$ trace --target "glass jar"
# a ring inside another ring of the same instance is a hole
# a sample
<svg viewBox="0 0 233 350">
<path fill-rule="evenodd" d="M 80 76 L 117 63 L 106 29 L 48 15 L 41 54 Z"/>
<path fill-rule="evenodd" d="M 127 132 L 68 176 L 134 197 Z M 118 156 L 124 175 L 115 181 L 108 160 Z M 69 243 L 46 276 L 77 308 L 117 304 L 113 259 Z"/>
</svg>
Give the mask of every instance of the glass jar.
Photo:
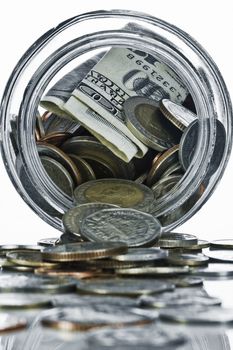
<svg viewBox="0 0 233 350">
<path fill-rule="evenodd" d="M 222 176 L 230 154 L 232 138 L 232 110 L 228 91 L 217 67 L 203 48 L 185 32 L 168 23 L 143 13 L 121 10 L 100 11 L 83 14 L 63 22 L 40 37 L 27 51 L 20 60 L 13 71 L 6 86 L 1 105 L 1 150 L 5 166 L 16 189 L 28 205 L 44 220 L 57 229 L 62 230 L 61 215 L 75 204 L 70 197 L 58 189 L 48 176 L 41 162 L 36 148 L 35 135 L 36 118 L 39 102 L 43 94 L 60 78 L 72 69 L 102 50 L 107 50 L 112 47 L 122 47 L 140 50 L 152 55 L 175 71 L 187 88 L 193 99 L 199 122 L 197 142 L 192 161 L 181 180 L 174 188 L 157 201 L 156 215 L 162 222 L 164 231 L 169 231 L 182 224 L 199 210 L 211 195 Z M 225 128 L 226 138 L 223 155 L 217 170 L 207 178 L 208 171 L 213 161 L 213 153 L 216 143 L 216 122 L 217 118 Z M 143 28 L 139 31 L 128 27 L 129 23 Z"/>
</svg>

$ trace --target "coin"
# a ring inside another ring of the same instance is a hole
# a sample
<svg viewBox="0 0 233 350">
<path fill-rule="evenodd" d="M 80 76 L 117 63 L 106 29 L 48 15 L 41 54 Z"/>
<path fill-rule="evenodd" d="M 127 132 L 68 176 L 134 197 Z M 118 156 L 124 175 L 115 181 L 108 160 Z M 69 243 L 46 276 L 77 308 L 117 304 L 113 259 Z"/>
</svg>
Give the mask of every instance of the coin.
<svg viewBox="0 0 233 350">
<path fill-rule="evenodd" d="M 82 204 L 68 210 L 63 216 L 62 221 L 64 229 L 66 232 L 71 233 L 80 237 L 81 232 L 80 231 L 80 227 L 84 218 L 85 217 L 99 210 L 104 209 L 117 208 L 117 206 L 111 204 L 101 203 L 85 203 L 87 204 Z"/>
<path fill-rule="evenodd" d="M 139 305 L 142 306 L 160 308 L 158 309 L 167 308 L 178 308 L 176 313 L 179 313 L 179 309 L 180 307 L 196 305 L 211 306 L 216 306 L 221 305 L 221 301 L 219 298 L 215 298 L 204 295 L 197 294 L 193 291 L 181 289 L 177 290 L 177 288 L 175 291 L 162 293 L 156 296 L 148 295 L 141 296 L 139 300 Z"/>
<path fill-rule="evenodd" d="M 183 175 L 184 173 L 184 172 L 179 161 L 173 164 L 162 174 L 162 178 L 161 179 L 165 178 L 172 175 Z"/>
<path fill-rule="evenodd" d="M 126 179 L 130 179 L 134 178 L 135 168 L 132 161 L 128 163 L 123 161 L 112 153 L 107 147 L 91 136 L 77 136 L 71 138 L 65 142 L 62 146 L 62 150 L 68 154 L 73 154 L 84 159 L 89 163 L 91 160 L 96 162 L 104 164 L 110 168 L 115 178 L 119 178 Z"/>
<path fill-rule="evenodd" d="M 0 310 L 18 310 L 33 309 L 51 308 L 53 305 L 52 299 L 46 296 L 40 295 L 31 294 L 9 293 L 3 294 L 5 293 L 1 293 L 0 296 Z"/>
<path fill-rule="evenodd" d="M 48 111 L 46 111 L 42 116 L 41 118 L 43 123 L 44 130 L 46 135 L 57 132 L 64 132 L 72 135 L 81 129 L 82 129 L 81 125 L 76 121 L 60 116 Z"/>
<path fill-rule="evenodd" d="M 126 124 L 133 134 L 146 145 L 156 150 L 161 151 L 165 150 L 169 148 L 178 143 L 181 135 L 177 129 L 169 122 L 166 119 L 161 112 L 159 106 L 159 102 L 144 97 L 138 96 L 134 96 L 128 98 L 124 103 L 123 107 L 123 111 L 126 119 Z"/>
<path fill-rule="evenodd" d="M 146 181 L 148 174 L 148 172 L 146 172 L 142 174 L 141 175 L 133 181 L 137 182 L 136 183 L 142 184 Z"/>
<path fill-rule="evenodd" d="M 158 240 L 161 234 L 161 226 L 158 220 L 149 214 L 137 211 L 138 210 L 123 208 L 104 209 L 94 213 L 84 218 L 81 227 L 81 235 L 87 240 L 100 242 L 107 241 L 119 241 L 124 242 L 130 247 L 138 247 L 147 246 Z"/>
<path fill-rule="evenodd" d="M 75 271 L 71 269 L 61 269 L 63 268 L 58 269 L 38 268 L 36 269 L 35 270 L 35 274 L 38 275 L 42 275 L 59 277 L 62 276 L 66 277 L 70 277 L 78 279 L 81 279 L 95 277 L 96 273 L 91 271 Z"/>
<path fill-rule="evenodd" d="M 121 307 L 113 305 L 100 305 L 95 305 L 74 307 L 58 308 L 53 310 L 50 315 L 44 317 L 42 316 L 41 322 L 42 326 L 52 328 L 68 331 L 86 331 L 95 328 L 114 326 L 117 327 L 123 327 L 127 325 L 137 325 L 150 323 L 154 320 L 146 316 L 142 315 L 136 313 L 136 309 L 126 308 Z"/>
<path fill-rule="evenodd" d="M 32 273 L 34 272 L 34 268 L 33 267 L 25 266 L 9 265 L 5 265 L 5 267 L 4 265 L 2 269 L 5 273 L 5 271 L 15 273 Z"/>
<path fill-rule="evenodd" d="M 127 253 L 123 255 L 117 255 L 111 258 L 114 260 L 126 262 L 145 262 L 153 261 L 162 260 L 166 258 L 168 253 L 165 250 L 153 248 L 129 248 Z"/>
<path fill-rule="evenodd" d="M 127 244 L 120 242 L 112 242 L 90 242 L 76 243 L 61 245 L 53 247 L 43 248 L 42 255 L 45 260 L 52 261 L 60 261 L 58 262 L 67 261 L 75 261 L 93 259 L 97 259 L 110 256 L 117 254 L 124 253 L 122 252 L 127 252 Z"/>
<path fill-rule="evenodd" d="M 194 254 L 170 253 L 167 258 L 167 262 L 171 264 L 185 266 L 195 266 L 206 265 L 208 262 L 209 260 L 210 259 L 202 254 L 198 254 L 194 255 Z"/>
<path fill-rule="evenodd" d="M 173 277 L 168 279 L 168 277 L 166 280 L 171 283 L 173 283 L 176 287 L 181 288 L 194 287 L 203 285 L 203 279 L 194 277 L 189 277 L 190 276 L 186 277 Z"/>
<path fill-rule="evenodd" d="M 24 250 L 20 250 L 16 251 L 12 251 L 7 253 L 6 255 L 8 260 L 13 263 L 17 265 L 27 266 L 32 267 L 45 267 L 49 268 L 50 267 L 55 267 L 59 265 L 57 264 L 44 261 L 43 260 L 42 254 L 40 251 L 36 251 L 32 252 Z"/>
<path fill-rule="evenodd" d="M 74 291 L 75 287 L 75 282 L 71 281 L 70 279 L 49 277 L 43 276 L 36 276 L 32 274 L 28 274 L 16 273 L 12 274 L 8 273 L 3 273 L 5 274 L 0 274 L 0 293 L 12 293 L 16 292 L 23 293 L 42 293 L 40 292 L 47 293 L 65 293 Z"/>
<path fill-rule="evenodd" d="M 184 248 L 198 244 L 197 243 L 197 237 L 193 235 L 183 233 L 171 232 L 164 232 L 161 236 L 159 240 L 156 245 L 162 248 Z"/>
<path fill-rule="evenodd" d="M 149 172 L 147 179 L 147 185 L 150 186 L 154 185 L 161 177 L 166 170 L 172 165 L 178 161 L 178 157 L 179 145 L 176 145 L 166 151 L 156 160 L 152 166 L 151 170 Z"/>
<path fill-rule="evenodd" d="M 71 135 L 71 134 L 64 132 L 54 132 L 49 134 L 48 134 L 40 138 L 40 140 L 41 142 L 51 144 L 58 147 L 62 145 Z"/>
<path fill-rule="evenodd" d="M 195 250 L 201 250 L 205 248 L 208 248 L 210 246 L 210 242 L 209 242 L 205 240 L 198 239 L 197 242 L 197 244 L 195 244 L 185 247 L 186 250 L 194 251 Z"/>
<path fill-rule="evenodd" d="M 75 185 L 69 173 L 64 166 L 52 158 L 45 156 L 41 156 L 40 159 L 43 166 L 46 172 L 50 178 L 58 188 L 69 196 L 71 197 L 73 196 L 73 192 Z"/>
<path fill-rule="evenodd" d="M 34 250 L 38 251 L 42 250 L 40 249 L 42 248 L 35 245 L 30 245 L 14 244 L 10 244 L 6 245 L 0 245 L 0 251 L 1 253 L 8 252 L 14 250 L 26 250 L 30 251 Z"/>
<path fill-rule="evenodd" d="M 151 262 L 145 262 L 147 263 L 142 262 L 124 261 L 120 261 L 108 259 L 100 259 L 98 260 L 89 260 L 85 262 L 86 266 L 87 267 L 100 269 L 104 270 L 115 269 L 125 269 L 143 266 L 150 266 L 151 264 Z"/>
<path fill-rule="evenodd" d="M 77 285 L 77 291 L 84 292 L 90 294 L 115 295 L 137 296 L 139 295 L 146 294 L 160 293 L 164 292 L 168 290 L 172 290 L 176 287 L 172 284 L 167 282 L 159 281 L 152 279 L 134 279 L 130 278 L 130 279 L 125 278 L 123 279 L 116 278 L 110 279 L 101 279 L 90 281 L 89 280 L 83 281 L 79 281 Z"/>
<path fill-rule="evenodd" d="M 40 157 L 45 156 L 53 159 L 61 164 L 62 166 L 66 168 L 73 180 L 76 185 L 78 185 L 82 182 L 81 175 L 79 171 L 73 161 L 59 148 L 53 145 L 48 144 L 40 142 L 38 143 L 37 144 L 37 149 Z"/>
<path fill-rule="evenodd" d="M 190 124 L 192 122 L 197 119 L 197 116 L 192 112 L 188 109 L 186 108 L 182 105 L 175 103 L 168 99 L 162 99 L 160 103 L 160 109 L 164 116 L 172 123 L 178 128 L 182 131 L 184 131 Z"/>
<path fill-rule="evenodd" d="M 207 248 L 203 250 L 203 254 L 207 257 L 213 259 L 213 260 L 217 260 L 225 262 L 233 262 L 233 248 L 232 250 L 230 249 L 222 250 L 224 249 L 218 250 L 211 250 Z"/>
<path fill-rule="evenodd" d="M 138 184 L 133 181 L 121 179 L 103 179 L 101 180 L 90 181 L 81 185 L 75 189 L 74 194 L 75 199 L 78 205 L 79 204 L 94 202 L 98 202 L 107 203 L 118 205 L 121 207 L 132 208 L 144 211 L 148 209 L 154 199 L 154 195 L 152 190 L 142 184 Z"/>
<path fill-rule="evenodd" d="M 75 164 L 79 171 L 81 175 L 82 181 L 82 183 L 85 182 L 92 180 L 95 180 L 96 178 L 95 174 L 90 164 L 85 160 L 81 158 L 74 154 L 69 154 L 69 156 Z"/>
<path fill-rule="evenodd" d="M 154 202 L 150 210 L 152 211 L 157 209 L 157 200 L 163 197 L 169 193 L 173 188 L 173 187 L 177 185 L 182 178 L 182 175 L 176 175 L 175 174 L 165 177 L 164 175 L 159 181 L 154 184 L 151 188 L 154 194 L 156 200 Z"/>
<path fill-rule="evenodd" d="M 67 244 L 74 243 L 83 242 L 83 238 L 82 240 L 81 236 L 72 234 L 73 233 L 63 233 L 60 237 L 60 244 Z"/>
<path fill-rule="evenodd" d="M 233 240 L 231 239 L 222 239 L 220 240 L 215 240 L 210 242 L 210 246 L 214 248 L 231 249 L 233 249 Z"/>
<path fill-rule="evenodd" d="M 233 276 L 233 266 L 232 264 L 220 263 L 209 263 L 208 266 L 204 267 L 196 267 L 190 268 L 190 274 L 199 276 L 208 277 L 213 277 L 218 278 L 216 277 L 223 278 L 228 278 L 232 276 Z"/>
<path fill-rule="evenodd" d="M 190 271 L 188 266 L 157 266 L 155 267 L 142 267 L 126 269 L 117 269 L 116 272 L 117 274 L 122 275 L 148 276 L 148 275 L 153 276 L 153 275 L 158 276 L 158 275 L 165 276 L 170 276 L 182 274 L 186 274 Z"/>
<path fill-rule="evenodd" d="M 40 246 L 44 246 L 45 247 L 49 246 L 53 246 L 59 243 L 59 238 L 55 237 L 51 238 L 47 238 L 41 239 L 36 243 Z"/>
<path fill-rule="evenodd" d="M 20 318 L 16 316 L 4 313 L 1 313 L 0 316 L 0 334 L 6 334 L 8 333 L 26 329 L 27 327 L 27 323 L 26 319 Z"/>
<path fill-rule="evenodd" d="M 161 310 L 160 315 L 160 319 L 167 321 L 172 321 L 182 323 L 186 323 L 209 324 L 233 324 L 233 310 L 229 308 L 217 307 L 211 307 L 196 305 L 196 307 L 189 307 L 179 308 L 179 312 L 175 309 L 167 309 Z"/>
<path fill-rule="evenodd" d="M 6 252 L 2 252 L 4 253 L 0 253 L 0 267 L 9 266 L 13 265 L 14 264 L 10 262 L 6 257 Z"/>
<path fill-rule="evenodd" d="M 155 324 L 138 327 L 125 327 L 120 329 L 112 328 L 105 329 L 90 333 L 86 340 L 86 342 L 89 348 L 101 349 L 105 350 L 109 348 L 116 350 L 131 350 L 135 349 L 140 350 L 164 349 L 168 350 L 171 349 L 175 349 L 179 346 L 185 344 L 187 340 L 186 336 L 180 332 L 171 329 L 167 330 Z"/>
</svg>

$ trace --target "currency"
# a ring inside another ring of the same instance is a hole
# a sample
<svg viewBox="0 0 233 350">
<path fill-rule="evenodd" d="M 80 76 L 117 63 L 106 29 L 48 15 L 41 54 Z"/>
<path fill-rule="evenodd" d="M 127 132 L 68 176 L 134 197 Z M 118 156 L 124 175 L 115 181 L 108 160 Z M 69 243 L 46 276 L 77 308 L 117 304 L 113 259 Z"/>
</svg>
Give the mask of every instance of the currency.
<svg viewBox="0 0 233 350">
<path fill-rule="evenodd" d="M 133 96 L 135 97 L 130 97 L 124 102 L 123 108 L 124 116 L 126 120 L 126 124 L 133 134 L 141 141 L 150 148 L 160 151 L 170 148 L 179 142 L 181 136 L 178 132 L 178 130 L 171 125 L 164 117 L 160 110 L 159 106 L 159 102 L 143 97 L 139 96 Z"/>
<path fill-rule="evenodd" d="M 117 268 L 116 273 L 120 275 L 125 275 L 144 276 L 167 276 L 180 275 L 189 273 L 189 267 L 187 266 L 156 266 L 154 267 L 139 267 L 127 269 L 118 269 Z"/>
<path fill-rule="evenodd" d="M 162 234 L 157 244 L 159 247 L 164 248 L 184 248 L 195 245 L 197 244 L 197 240 L 196 236 L 188 234 L 179 233 L 173 232 L 167 232 Z"/>
<path fill-rule="evenodd" d="M 203 284 L 203 279 L 201 278 L 193 277 L 187 276 L 189 277 L 174 277 L 166 278 L 167 281 L 174 284 L 176 287 L 181 288 L 194 287 L 198 286 L 202 286 Z"/>
<path fill-rule="evenodd" d="M 229 249 L 233 249 L 233 240 L 231 239 L 218 239 L 220 240 L 215 240 L 210 242 L 210 246 L 215 249 L 216 248 Z"/>
<path fill-rule="evenodd" d="M 38 142 L 48 143 L 58 147 L 62 145 L 71 135 L 69 133 L 63 132 L 54 132 L 49 134 L 44 136 L 45 137 L 40 137 L 38 140 Z"/>
<path fill-rule="evenodd" d="M 31 294 L 27 293 L 28 294 L 12 293 L 1 293 L 0 296 L 0 310 L 15 310 L 36 309 L 40 309 L 49 308 L 53 307 L 53 303 L 51 297 L 35 294 Z"/>
<path fill-rule="evenodd" d="M 205 256 L 214 260 L 226 262 L 233 262 L 233 251 L 232 249 L 222 250 L 224 249 L 216 250 L 212 250 L 208 248 L 207 248 L 203 250 L 203 253 Z"/>
<path fill-rule="evenodd" d="M 19 250 L 17 251 L 12 251 L 7 253 L 6 256 L 9 261 L 17 265 L 27 266 L 32 267 L 45 267 L 49 268 L 50 267 L 55 267 L 59 265 L 57 264 L 44 261 L 43 260 L 42 253 L 39 251 L 30 252 L 30 251 Z"/>
<path fill-rule="evenodd" d="M 81 204 L 93 202 L 99 202 L 112 204 L 117 205 L 121 207 L 128 208 L 132 208 L 144 211 L 148 210 L 154 198 L 153 191 L 144 185 L 135 183 L 135 182 L 129 180 L 117 179 L 103 179 L 101 180 L 90 181 L 77 187 L 74 192 L 74 196 L 77 204 Z"/>
<path fill-rule="evenodd" d="M 87 260 L 91 258 L 97 259 L 110 256 L 115 254 L 119 254 L 127 251 L 127 245 L 122 242 L 113 242 L 110 241 L 106 242 L 88 242 L 68 244 L 64 245 L 60 245 L 53 247 L 47 247 L 41 252 L 44 259 L 50 261 L 57 261 L 61 262 L 68 261 L 74 261 Z"/>
<path fill-rule="evenodd" d="M 159 248 L 129 248 L 127 253 L 122 255 L 117 255 L 111 258 L 114 260 L 128 262 L 132 261 L 133 262 L 138 262 L 145 261 L 143 262 L 162 260 L 166 258 L 168 253 L 164 250 Z"/>
<path fill-rule="evenodd" d="M 59 243 L 59 238 L 55 237 L 53 238 L 46 238 L 40 239 L 37 243 L 38 245 L 43 247 L 44 245 L 44 247 L 49 246 L 53 246 Z"/>
<path fill-rule="evenodd" d="M 138 247 L 147 246 L 158 240 L 161 234 L 161 226 L 158 220 L 153 217 L 152 215 L 132 209 L 122 208 L 117 209 L 103 209 L 84 218 L 81 227 L 81 234 L 85 239 L 96 242 L 115 241 L 122 241 L 130 247 Z"/>
<path fill-rule="evenodd" d="M 185 254 L 179 253 L 181 254 L 175 253 L 170 253 L 167 258 L 168 263 L 172 263 L 171 264 L 184 266 L 186 265 L 191 266 L 195 266 L 206 265 L 208 262 L 209 260 L 210 259 L 202 254 Z"/>
<path fill-rule="evenodd" d="M 91 180 L 95 180 L 96 178 L 95 172 L 93 170 L 90 164 L 85 160 L 81 158 L 74 154 L 69 154 L 69 156 L 75 164 L 76 166 L 79 170 L 81 175 L 82 181 L 82 182 L 86 182 Z"/>
<path fill-rule="evenodd" d="M 229 278 L 233 276 L 233 265 L 229 263 L 209 263 L 208 266 L 204 267 L 195 267 L 190 268 L 190 274 L 204 277 L 225 278 Z"/>
<path fill-rule="evenodd" d="M 129 279 L 123 278 L 125 279 L 99 279 L 95 281 L 80 281 L 77 285 L 77 290 L 90 294 L 115 295 L 132 296 L 136 296 L 144 294 L 148 294 L 161 293 L 168 290 L 172 290 L 176 287 L 173 284 L 165 282 L 152 279 L 132 279 L 134 278 Z"/>
<path fill-rule="evenodd" d="M 27 320 L 21 317 L 20 318 L 16 316 L 4 313 L 1 313 L 0 316 L 0 334 L 2 334 L 19 331 L 19 330 L 23 330 L 27 328 Z"/>
<path fill-rule="evenodd" d="M 160 107 L 161 111 L 166 118 L 178 128 L 183 131 L 195 120 L 197 119 L 197 116 L 192 112 L 191 111 L 180 104 L 175 103 L 169 99 L 162 99 L 160 103 Z"/>
</svg>

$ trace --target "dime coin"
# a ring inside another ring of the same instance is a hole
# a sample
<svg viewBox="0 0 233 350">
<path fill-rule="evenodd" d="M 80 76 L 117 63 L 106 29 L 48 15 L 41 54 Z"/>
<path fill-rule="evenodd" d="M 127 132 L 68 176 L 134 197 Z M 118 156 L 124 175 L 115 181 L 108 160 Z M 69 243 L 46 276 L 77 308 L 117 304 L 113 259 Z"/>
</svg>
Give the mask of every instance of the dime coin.
<svg viewBox="0 0 233 350">
<path fill-rule="evenodd" d="M 189 273 L 189 267 L 187 266 L 157 266 L 155 267 L 142 267 L 126 269 L 118 269 L 117 268 L 116 273 L 120 275 L 127 275 L 144 276 L 142 275 L 149 276 L 153 276 L 153 275 L 157 276 L 161 275 L 162 276 L 174 276 L 182 274 L 186 274 Z"/>
<path fill-rule="evenodd" d="M 166 170 L 172 165 L 178 161 L 178 157 L 179 145 L 176 145 L 166 151 L 157 159 L 152 166 L 151 170 L 149 172 L 147 179 L 147 185 L 150 186 L 154 185 L 161 177 Z"/>
<path fill-rule="evenodd" d="M 72 135 L 73 134 L 79 131 L 82 129 L 81 125 L 76 121 L 63 117 L 57 115 L 51 112 L 47 111 L 41 117 L 43 123 L 44 131 L 45 129 L 45 134 L 48 135 L 53 133 L 64 132 Z"/>
<path fill-rule="evenodd" d="M 187 291 L 182 289 L 180 290 L 174 290 L 176 291 L 162 293 L 156 296 L 148 295 L 141 296 L 139 300 L 139 305 L 148 307 L 163 308 L 176 308 L 180 307 L 196 305 L 211 306 L 216 306 L 221 305 L 221 300 L 217 298 L 213 298 L 208 296 L 196 294 L 192 291 Z M 179 314 L 179 309 L 177 311 Z"/>
<path fill-rule="evenodd" d="M 40 246 L 48 247 L 49 246 L 53 246 L 59 243 L 59 238 L 55 237 L 51 238 L 47 238 L 41 239 L 36 243 Z"/>
<path fill-rule="evenodd" d="M 51 179 L 58 188 L 69 196 L 72 197 L 74 188 L 75 186 L 71 176 L 64 166 L 52 158 L 45 156 L 41 156 L 40 159 L 43 166 L 46 172 Z"/>
<path fill-rule="evenodd" d="M 233 240 L 231 239 L 223 239 L 221 240 L 215 240 L 210 242 L 210 246 L 214 248 L 231 249 L 233 249 Z"/>
<path fill-rule="evenodd" d="M 89 163 L 91 160 L 96 162 L 104 164 L 110 168 L 113 173 L 114 177 L 119 178 L 126 179 L 130 179 L 134 178 L 135 168 L 132 161 L 128 163 L 123 161 L 112 153 L 108 148 L 93 137 L 89 136 L 76 136 L 78 137 L 73 137 L 66 141 L 62 146 L 62 150 L 68 154 L 73 154 L 84 159 Z"/>
<path fill-rule="evenodd" d="M 137 325 L 151 323 L 154 319 L 143 315 L 136 313 L 136 309 L 127 308 L 123 308 L 118 306 L 112 305 L 97 305 L 73 307 L 59 308 L 53 310 L 50 315 L 41 318 L 41 324 L 45 327 L 53 328 L 68 331 L 86 331 L 93 328 L 107 327 L 108 326 L 123 327 L 127 325 Z M 157 317 L 159 316 L 155 314 Z"/>
<path fill-rule="evenodd" d="M 233 262 L 233 249 L 221 250 L 211 250 L 207 248 L 203 250 L 203 254 L 207 257 L 212 259 L 221 261 L 226 262 Z"/>
<path fill-rule="evenodd" d="M 8 260 L 13 263 L 17 265 L 27 266 L 32 267 L 45 267 L 49 268 L 58 266 L 59 265 L 54 263 L 43 261 L 42 253 L 40 251 L 36 251 L 32 252 L 24 250 L 19 250 L 17 251 L 12 251 L 7 253 L 6 255 Z"/>
<path fill-rule="evenodd" d="M 0 296 L 0 310 L 18 310 L 33 309 L 51 308 L 53 305 L 52 299 L 47 297 L 47 296 L 31 294 L 11 293 L 1 293 Z"/>
<path fill-rule="evenodd" d="M 58 262 L 67 261 L 75 261 L 93 259 L 97 259 L 107 257 L 125 252 L 127 252 L 127 244 L 120 242 L 112 242 L 90 242 L 76 243 L 61 245 L 53 247 L 43 248 L 42 255 L 45 260 L 52 261 L 60 261 Z"/>
<path fill-rule="evenodd" d="M 194 251 L 197 250 L 201 250 L 205 248 L 208 248 L 210 246 L 210 242 L 206 241 L 207 240 L 202 240 L 198 239 L 197 242 L 197 244 L 195 244 L 185 247 L 186 250 Z"/>
<path fill-rule="evenodd" d="M 154 195 L 152 190 L 144 185 L 135 183 L 134 181 L 119 179 L 104 179 L 100 180 L 90 181 L 87 183 L 85 183 L 76 188 L 74 192 L 74 196 L 77 204 L 81 204 L 85 203 L 96 202 L 108 203 L 118 205 L 121 207 L 132 208 L 144 211 L 148 209 L 154 199 Z"/>
<path fill-rule="evenodd" d="M 128 278 L 120 279 L 116 278 L 112 279 L 100 279 L 91 281 L 85 280 L 87 281 L 79 281 L 77 285 L 77 291 L 86 292 L 84 293 L 92 294 L 113 295 L 139 296 L 137 295 L 148 294 L 161 293 L 168 290 L 172 290 L 176 287 L 172 284 L 167 282 L 159 281 L 152 279 L 131 279 L 133 278 L 127 279 Z"/>
<path fill-rule="evenodd" d="M 160 103 L 160 109 L 164 116 L 172 123 L 182 131 L 184 131 L 190 124 L 192 122 L 197 119 L 197 116 L 192 112 L 190 110 L 179 104 L 175 103 L 168 99 L 162 99 Z"/>
<path fill-rule="evenodd" d="M 74 291 L 76 284 L 72 280 L 63 278 L 58 278 L 42 276 L 36 276 L 32 274 L 28 274 L 16 273 L 12 274 L 8 273 L 3 273 L 5 274 L 0 274 L 0 293 L 12 293 L 16 292 L 23 293 L 65 293 Z"/>
<path fill-rule="evenodd" d="M 3 313 L 1 313 L 0 316 L 0 334 L 4 334 L 6 333 L 13 332 L 26 329 L 27 327 L 27 323 L 26 319 L 20 318 L 9 314 Z"/>
<path fill-rule="evenodd" d="M 162 260 L 166 258 L 168 253 L 165 250 L 153 248 L 130 248 L 126 254 L 122 255 L 117 255 L 111 258 L 114 260 L 126 262 L 145 262 L 153 261 Z"/>
<path fill-rule="evenodd" d="M 138 210 L 123 208 L 115 209 L 103 209 L 84 218 L 81 227 L 81 235 L 87 240 L 100 242 L 107 241 L 119 241 L 124 242 L 130 247 L 136 247 L 147 246 L 158 240 L 161 234 L 161 226 L 158 220 L 149 214 L 137 211 Z"/>
<path fill-rule="evenodd" d="M 220 307 L 211 307 L 196 305 L 195 308 L 191 307 L 179 308 L 179 312 L 175 309 L 171 309 L 161 310 L 160 317 L 162 320 L 171 321 L 182 323 L 186 323 L 209 324 L 233 324 L 233 310 L 231 309 Z"/>
<path fill-rule="evenodd" d="M 53 159 L 61 164 L 62 166 L 66 168 L 73 180 L 76 185 L 78 185 L 82 182 L 81 175 L 79 171 L 73 161 L 59 148 L 53 145 L 52 145 L 45 143 L 41 142 L 37 143 L 37 149 L 40 157 L 45 156 Z"/>
<path fill-rule="evenodd" d="M 79 205 L 75 207 L 70 209 L 64 214 L 62 219 L 64 230 L 69 233 L 71 233 L 80 237 L 80 227 L 84 218 L 85 217 L 97 211 L 103 209 L 108 209 L 115 208 L 119 207 L 111 204 L 101 203 L 87 203 L 85 204 Z"/>
<path fill-rule="evenodd" d="M 181 233 L 171 232 L 167 232 L 162 234 L 158 242 L 157 243 L 158 246 L 162 248 L 184 248 L 198 244 L 197 243 L 197 237 L 193 235 Z"/>
<path fill-rule="evenodd" d="M 126 124 L 133 134 L 146 145 L 156 150 L 161 151 L 169 148 L 178 143 L 181 135 L 175 127 L 170 123 L 166 119 L 161 112 L 159 106 L 159 102 L 144 97 L 138 96 L 128 97 L 123 106 L 123 109 L 126 120 Z"/>
<path fill-rule="evenodd" d="M 216 277 L 223 278 L 228 278 L 232 276 L 233 276 L 233 266 L 232 264 L 220 263 L 209 263 L 207 267 L 190 268 L 190 274 L 199 276 L 208 277 L 213 277 L 218 278 Z"/>
<path fill-rule="evenodd" d="M 208 262 L 209 260 L 210 259 L 202 254 L 193 255 L 195 254 L 180 254 L 170 253 L 167 258 L 167 262 L 171 264 L 185 266 L 195 266 L 206 265 Z"/>
<path fill-rule="evenodd" d="M 86 182 L 88 181 L 95 180 L 96 178 L 95 174 L 90 164 L 85 160 L 81 158 L 74 154 L 69 154 L 69 156 L 75 164 L 76 166 L 80 172 L 82 180 L 82 182 Z"/>
<path fill-rule="evenodd" d="M 48 134 L 43 137 L 40 138 L 40 141 L 46 143 L 48 143 L 54 145 L 58 147 L 68 139 L 71 135 L 71 134 L 64 132 L 54 132 L 49 134 Z"/>
<path fill-rule="evenodd" d="M 131 350 L 135 349 L 139 350 L 166 349 L 175 349 L 179 346 L 184 344 L 187 340 L 186 336 L 180 332 L 172 331 L 174 330 L 169 329 L 169 331 L 159 327 L 155 324 L 138 327 L 126 327 L 120 329 L 112 328 L 105 329 L 93 332 L 87 337 L 86 341 L 89 348 L 101 349 L 105 350 L 109 348 L 116 350 Z"/>
</svg>

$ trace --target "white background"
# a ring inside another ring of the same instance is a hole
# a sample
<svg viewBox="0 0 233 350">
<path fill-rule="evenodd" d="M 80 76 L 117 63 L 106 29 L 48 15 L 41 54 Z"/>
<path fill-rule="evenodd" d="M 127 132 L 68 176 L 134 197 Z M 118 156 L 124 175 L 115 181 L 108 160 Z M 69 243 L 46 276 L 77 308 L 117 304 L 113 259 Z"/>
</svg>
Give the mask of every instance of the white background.
<svg viewBox="0 0 233 350">
<path fill-rule="evenodd" d="M 17 1 L 10 0 L 2 2 L 0 16 L 0 46 L 1 50 L 0 61 L 0 96 L 1 96 L 8 77 L 19 59 L 29 46 L 40 36 L 49 29 L 66 19 L 85 12 L 101 9 L 114 9 L 118 8 L 142 11 L 172 23 L 187 32 L 199 42 L 211 55 L 222 73 L 231 95 L 233 95 L 233 85 L 232 16 L 232 10 L 231 1 L 227 0 L 217 1 L 201 0 L 186 1 L 181 0 L 151 1 L 145 0 L 141 1 L 121 0 L 106 1 L 102 0 L 96 1 L 87 0 L 83 1 L 72 0 L 62 1 L 52 1 L 48 0 L 32 1 L 23 0 Z M 0 158 L 0 244 L 11 243 L 36 243 L 39 238 L 59 236 L 60 233 L 41 220 L 21 199 L 11 183 L 5 170 L 2 160 Z M 212 197 L 196 215 L 176 231 L 195 234 L 200 238 L 208 239 L 227 238 L 232 237 L 233 225 L 232 197 L 233 191 L 233 156 L 232 156 L 222 180 Z"/>
</svg>

